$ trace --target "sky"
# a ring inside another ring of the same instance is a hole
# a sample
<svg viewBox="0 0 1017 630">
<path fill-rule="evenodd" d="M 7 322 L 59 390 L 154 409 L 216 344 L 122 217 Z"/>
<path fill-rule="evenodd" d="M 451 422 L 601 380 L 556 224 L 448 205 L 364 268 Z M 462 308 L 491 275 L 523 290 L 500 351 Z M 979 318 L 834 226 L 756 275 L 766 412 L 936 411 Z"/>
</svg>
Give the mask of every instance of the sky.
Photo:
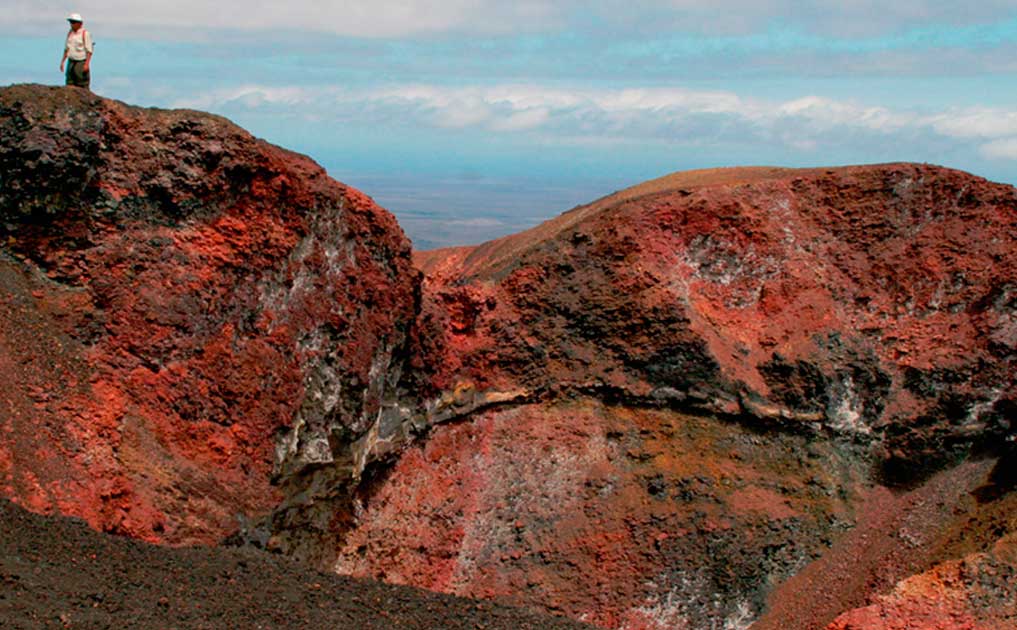
<svg viewBox="0 0 1017 630">
<path fill-rule="evenodd" d="M 1000 182 L 1017 184 L 1017 0 L 981 0 L 973 3 L 933 0 L 442 0 L 287 0 L 137 2 L 133 0 L 86 0 L 70 5 L 34 0 L 6 0 L 0 16 L 0 83 L 61 83 L 59 63 L 68 12 L 80 12 L 96 42 L 92 88 L 97 93 L 138 105 L 194 108 L 225 115 L 258 136 L 313 157 L 337 179 L 360 188 L 395 213 L 418 249 L 477 242 L 524 229 L 570 208 L 645 180 L 686 169 L 747 165 L 818 166 L 899 161 L 927 162 L 958 168 Z"/>
</svg>

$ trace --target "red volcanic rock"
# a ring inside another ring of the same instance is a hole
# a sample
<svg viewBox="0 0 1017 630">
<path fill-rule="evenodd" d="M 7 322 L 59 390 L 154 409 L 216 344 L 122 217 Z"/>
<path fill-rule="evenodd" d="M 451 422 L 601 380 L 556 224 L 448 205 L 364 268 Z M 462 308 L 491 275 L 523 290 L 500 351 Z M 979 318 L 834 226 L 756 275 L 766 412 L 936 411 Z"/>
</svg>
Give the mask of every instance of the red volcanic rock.
<svg viewBox="0 0 1017 630">
<path fill-rule="evenodd" d="M 976 440 L 1013 439 L 1017 338 L 1017 190 L 939 167 L 900 164 L 823 170 L 739 169 L 682 173 L 651 182 L 566 213 L 530 231 L 474 247 L 417 254 L 417 263 L 426 271 L 424 316 L 432 388 L 439 392 L 469 389 L 482 405 L 492 396 L 535 397 L 570 392 L 746 417 L 799 430 L 824 430 L 882 443 L 887 473 L 903 479 L 948 461 Z M 457 413 L 450 395 L 435 395 L 433 407 L 438 416 Z"/>
<path fill-rule="evenodd" d="M 743 425 L 666 410 L 640 410 L 579 401 L 479 412 L 468 422 L 438 427 L 424 445 L 409 449 L 386 475 L 364 489 L 359 523 L 345 538 L 336 567 L 338 572 L 560 613 L 604 627 L 655 630 L 678 628 L 742 628 L 757 616 L 770 589 L 812 559 L 853 519 L 853 506 L 864 471 L 849 451 L 828 443 L 811 444 L 805 435 L 777 434 L 765 438 Z"/>
<path fill-rule="evenodd" d="M 878 597 L 876 603 L 841 615 L 827 630 L 908 630 L 912 628 L 935 630 L 995 630 L 1017 627 L 1017 599 L 1014 585 L 1017 581 L 1017 546 L 1011 537 L 999 543 L 990 551 L 943 563 L 926 572 L 907 579 L 898 584 L 891 593 Z"/>
<path fill-rule="evenodd" d="M 527 606 L 617 629 L 710 628 L 1008 627 L 1015 597 L 1013 541 L 1017 326 L 1017 190 L 953 170 L 906 164 L 814 170 L 744 169 L 680 173 L 624 191 L 517 235 L 475 247 L 417 254 L 423 285 L 395 220 L 360 193 L 331 180 L 311 161 L 256 140 L 221 118 L 193 112 L 136 109 L 77 90 L 21 86 L 0 90 L 0 429 L 0 492 L 33 510 L 82 516 L 95 528 L 171 544 L 215 542 L 241 524 L 239 536 L 338 571 Z"/>
<path fill-rule="evenodd" d="M 408 449 L 393 468 L 361 489 L 359 519 L 341 544 L 336 572 L 554 612 L 610 629 L 667 630 L 675 628 L 751 628 L 755 630 L 822 630 L 844 611 L 863 606 L 905 577 L 976 549 L 994 548 L 982 577 L 954 583 L 951 597 L 921 603 L 926 614 L 944 616 L 954 609 L 943 605 L 964 598 L 972 619 L 1013 619 L 1010 605 L 1017 600 L 1017 558 L 994 541 L 1002 534 L 1017 535 L 1013 494 L 984 496 L 999 463 L 993 460 L 971 461 L 940 473 L 910 492 L 898 493 L 872 482 L 864 454 L 845 443 L 778 431 L 760 431 L 739 423 L 672 411 L 626 408 L 583 400 L 477 412 L 470 421 L 437 427 L 425 444 Z M 894 600 L 875 610 L 855 611 L 849 619 L 875 619 L 893 605 L 900 620 L 919 620 Z"/>
<path fill-rule="evenodd" d="M 410 264 L 409 244 L 393 218 L 358 191 L 333 181 L 313 161 L 257 140 L 222 118 L 195 112 L 133 108 L 74 89 L 17 86 L 0 90 L 0 369 L 5 378 L 0 400 L 0 493 L 32 509 L 80 516 L 99 529 L 172 544 L 210 543 L 236 528 L 238 515 L 263 515 L 305 482 L 321 467 L 334 467 L 354 477 L 370 453 L 351 451 L 350 442 L 374 429 L 394 387 L 393 380 L 413 317 L 417 276 Z M 281 488 L 269 485 L 274 469 Z"/>
<path fill-rule="evenodd" d="M 985 553 L 1017 524 L 984 516 L 993 508 L 978 497 L 993 468 L 1011 465 L 1014 441 L 1017 255 L 1017 191 L 970 175 L 932 166 L 900 164 L 816 170 L 746 169 L 684 173 L 657 180 L 564 214 L 528 232 L 474 247 L 416 254 L 427 275 L 416 343 L 419 389 L 428 395 L 425 422 L 465 421 L 435 428 L 428 439 L 362 488 L 349 533 L 338 541 L 337 571 L 556 611 L 609 628 L 824 628 L 847 611 L 850 624 L 913 604 L 907 597 L 876 601 L 907 577 L 969 555 Z M 996 589 L 986 611 L 976 607 L 980 592 L 961 587 L 971 619 L 1004 618 L 1014 586 Z M 972 452 L 988 453 L 993 459 L 963 461 Z M 930 615 L 951 614 L 922 600 Z"/>
<path fill-rule="evenodd" d="M 858 607 L 841 615 L 829 626 L 829 630 L 849 630 L 926 628 L 945 630 L 993 630 L 1017 627 L 1017 494 L 1014 490 L 1017 475 L 1013 457 L 997 464 L 988 479 L 973 492 L 966 509 L 956 510 L 954 525 L 937 537 L 920 540 L 914 538 L 915 529 L 906 525 L 898 530 L 897 546 L 912 547 L 918 541 L 939 558 L 931 567 L 890 587 L 878 589 L 878 595 L 856 603 Z M 926 510 L 942 497 L 924 497 L 932 500 L 918 507 Z M 761 627 L 783 627 L 786 618 L 773 625 Z M 901 551 L 891 551 L 885 556 L 904 555 Z M 853 557 L 864 556 L 856 546 Z"/>
<path fill-rule="evenodd" d="M 899 581 L 911 582 L 910 575 L 958 565 L 958 559 L 968 556 L 972 568 L 981 563 L 976 557 L 992 558 L 991 580 L 974 579 L 951 582 L 951 596 L 937 599 L 933 588 L 925 590 L 925 600 L 906 614 L 906 605 L 893 614 L 899 623 L 909 623 L 916 628 L 926 628 L 926 619 L 944 618 L 963 610 L 968 619 L 1013 616 L 1007 602 L 1017 601 L 1017 583 L 1007 577 L 1017 571 L 1017 557 L 992 551 L 1006 548 L 1005 537 L 1017 532 L 1014 509 L 1017 499 L 1010 480 L 1003 483 L 1003 492 L 997 492 L 1000 472 L 1013 462 L 1012 458 L 1001 460 L 974 459 L 940 472 L 913 490 L 898 493 L 877 485 L 865 491 L 856 504 L 854 527 L 835 539 L 828 551 L 770 592 L 765 613 L 753 625 L 754 630 L 781 630 L 786 628 L 823 629 L 845 611 L 863 607 L 870 621 L 877 618 L 869 604 L 885 599 Z M 970 597 L 971 608 L 953 606 L 963 597 Z M 857 620 L 862 617 L 857 611 L 848 616 Z M 962 624 L 946 628 L 967 627 Z"/>
</svg>

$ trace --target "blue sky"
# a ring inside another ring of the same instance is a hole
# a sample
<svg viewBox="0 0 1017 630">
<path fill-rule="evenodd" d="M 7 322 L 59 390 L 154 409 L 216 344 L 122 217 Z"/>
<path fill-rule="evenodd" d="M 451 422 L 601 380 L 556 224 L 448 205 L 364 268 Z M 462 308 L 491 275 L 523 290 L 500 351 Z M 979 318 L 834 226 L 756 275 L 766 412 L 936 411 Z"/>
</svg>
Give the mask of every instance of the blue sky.
<svg viewBox="0 0 1017 630">
<path fill-rule="evenodd" d="M 82 13 L 97 42 L 93 89 L 101 94 L 141 105 L 197 108 L 226 115 L 259 136 L 315 157 L 336 178 L 361 188 L 397 215 L 419 248 L 478 241 L 521 229 L 576 205 L 646 179 L 689 168 L 760 164 L 800 166 L 901 161 L 934 162 L 1013 184 L 1017 178 L 1017 0 L 982 0 L 976 4 L 939 1 L 651 0 L 555 0 L 337 1 L 180 0 L 155 7 L 125 0 L 93 0 L 62 8 L 32 0 L 9 0 L 0 19 L 0 83 L 58 83 L 65 10 Z"/>
</svg>

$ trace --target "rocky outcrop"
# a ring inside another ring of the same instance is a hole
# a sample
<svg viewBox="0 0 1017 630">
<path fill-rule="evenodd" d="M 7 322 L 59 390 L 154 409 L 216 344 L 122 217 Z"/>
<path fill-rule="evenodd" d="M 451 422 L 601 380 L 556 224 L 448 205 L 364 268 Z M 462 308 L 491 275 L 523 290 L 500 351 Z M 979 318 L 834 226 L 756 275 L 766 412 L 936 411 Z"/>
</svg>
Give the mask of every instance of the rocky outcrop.
<svg viewBox="0 0 1017 630">
<path fill-rule="evenodd" d="M 840 624 L 850 619 L 853 628 L 1004 628 L 1017 626 L 1017 617 L 1011 604 L 1017 591 L 1017 585 L 1007 578 L 1017 567 L 1004 551 L 1010 544 L 1005 541 L 1015 530 L 1013 485 L 1001 475 L 1014 461 L 1013 453 L 999 460 L 975 458 L 937 473 L 911 491 L 894 491 L 874 484 L 867 487 L 857 503 L 853 527 L 832 540 L 831 547 L 770 593 L 764 612 L 753 626 L 753 630 L 778 630 L 790 628 L 844 629 Z M 938 588 L 935 579 L 913 578 L 915 574 L 942 575 Z M 953 579 L 958 567 L 967 567 L 958 580 Z M 894 611 L 894 603 L 904 604 Z M 896 590 L 901 598 L 891 596 Z"/>
<path fill-rule="evenodd" d="M 995 470 L 1013 459 L 1015 312 L 1017 190 L 955 171 L 917 164 L 815 170 L 741 169 L 675 174 L 576 209 L 527 232 L 475 247 L 416 254 L 427 274 L 418 343 L 426 424 L 446 423 L 360 490 L 358 517 L 340 544 L 337 571 L 539 607 L 612 628 L 823 628 L 847 610 L 860 609 L 843 624 L 872 613 L 869 604 L 902 610 L 904 597 L 873 603 L 906 579 L 962 556 L 949 542 L 957 528 L 998 531 L 963 552 L 985 554 L 1015 524 L 1001 525 L 978 495 Z M 1014 587 L 1003 587 L 975 618 L 999 618 Z"/>
<path fill-rule="evenodd" d="M 929 570 L 950 575 L 977 565 L 985 575 L 963 573 L 966 581 L 947 581 L 954 593 L 939 599 L 933 582 L 923 592 L 925 613 L 947 614 L 938 603 L 962 599 L 956 610 L 974 610 L 969 617 L 1017 620 L 1010 609 L 1017 587 L 1008 577 L 1017 567 L 997 537 L 1017 531 L 1011 493 L 986 493 L 1000 464 L 994 459 L 973 460 L 941 472 L 911 491 L 899 492 L 872 482 L 865 455 L 858 446 L 663 409 L 640 409 L 580 400 L 478 412 L 470 421 L 437 428 L 427 442 L 409 449 L 387 474 L 374 479 L 361 495 L 362 509 L 357 525 L 343 540 L 335 570 L 341 573 L 541 609 L 609 628 L 640 630 L 750 628 L 757 630 L 822 629 L 847 611 L 866 607 L 911 575 Z M 875 619 L 882 611 L 860 610 L 848 619 Z M 975 553 L 974 560 L 955 567 L 954 558 Z"/>
<path fill-rule="evenodd" d="M 896 585 L 889 594 L 878 596 L 874 604 L 842 614 L 827 630 L 851 630 L 925 628 L 969 628 L 977 630 L 992 630 L 1017 627 L 1017 600 L 1014 596 L 1014 584 L 1017 580 L 1017 558 L 1014 538 L 1000 540 L 991 550 L 941 564 L 926 572 L 909 578 Z"/>
<path fill-rule="evenodd" d="M 139 109 L 71 89 L 18 86 L 0 90 L 0 361 L 5 384 L 0 399 L 0 490 L 30 509 L 80 516 L 99 529 L 171 544 L 212 543 L 237 529 L 238 517 L 263 516 L 286 499 L 276 518 L 314 527 L 307 490 L 323 474 L 330 479 L 327 492 L 356 477 L 372 456 L 362 437 L 371 434 L 392 402 L 416 308 L 418 276 L 411 266 L 409 244 L 393 218 L 358 191 L 334 182 L 314 162 L 256 139 L 222 118 L 196 112 Z"/>
<path fill-rule="evenodd" d="M 418 254 L 418 262 L 427 272 L 426 309 L 431 377 L 435 411 L 483 405 L 493 397 L 537 398 L 569 393 L 746 418 L 792 430 L 837 434 L 880 444 L 884 470 L 892 480 L 904 481 L 936 468 L 977 441 L 997 442 L 1017 436 L 1010 420 L 1015 407 L 1014 360 L 1017 347 L 1017 242 L 1017 190 L 949 169 L 903 164 L 822 170 L 744 169 L 683 173 L 654 181 L 571 211 L 533 230 L 475 247 Z"/>
<path fill-rule="evenodd" d="M 412 265 L 409 244 L 390 215 L 307 159 L 257 140 L 221 118 L 195 112 L 134 109 L 78 90 L 20 86 L 0 90 L 0 407 L 0 492 L 32 510 L 81 516 L 98 529 L 169 544 L 251 541 L 335 571 L 527 606 L 612 628 L 849 628 L 961 619 L 952 628 L 1013 622 L 1013 502 L 1017 335 L 1017 191 L 954 170 L 910 164 L 808 170 L 736 169 L 675 174 L 582 206 L 527 232 L 475 247 L 419 253 Z"/>
<path fill-rule="evenodd" d="M 791 577 L 852 523 L 864 472 L 849 448 L 789 434 L 764 435 L 740 424 L 666 410 L 636 409 L 582 400 L 479 412 L 469 421 L 439 428 L 425 444 L 410 449 L 363 497 L 364 510 L 356 526 L 343 542 L 335 569 L 342 573 L 542 609 L 610 628 L 701 628 L 742 627 L 757 617 L 771 588 Z"/>
</svg>

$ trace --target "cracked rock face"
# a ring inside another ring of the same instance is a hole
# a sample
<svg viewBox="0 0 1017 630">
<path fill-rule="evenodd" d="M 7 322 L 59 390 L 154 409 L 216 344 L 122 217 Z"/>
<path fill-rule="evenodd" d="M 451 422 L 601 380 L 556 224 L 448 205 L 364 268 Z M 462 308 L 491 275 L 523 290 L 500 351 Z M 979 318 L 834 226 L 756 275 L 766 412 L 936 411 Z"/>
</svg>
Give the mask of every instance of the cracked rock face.
<svg viewBox="0 0 1017 630">
<path fill-rule="evenodd" d="M 409 244 L 393 218 L 360 192 L 333 181 L 312 161 L 256 139 L 222 118 L 196 112 L 137 109 L 76 90 L 17 85 L 0 92 L 0 365 L 6 384 L 0 398 L 0 490 L 31 509 L 81 516 L 98 529 L 171 544 L 214 543 L 237 528 L 237 515 L 263 516 L 286 497 L 324 466 L 336 480 L 357 475 L 353 442 L 375 428 L 392 396 L 414 311 L 417 274 L 410 265 Z"/>
<path fill-rule="evenodd" d="M 416 259 L 427 273 L 423 323 L 428 329 L 431 384 L 445 393 L 467 385 L 480 392 L 526 390 L 531 396 L 577 394 L 648 404 L 666 404 L 707 413 L 753 418 L 795 430 L 826 431 L 880 444 L 886 473 L 903 478 L 937 468 L 978 440 L 1003 441 L 1017 435 L 1011 420 L 1017 401 L 1014 320 L 1017 309 L 1017 190 L 940 167 L 899 164 L 819 170 L 739 169 L 678 173 L 575 209 L 529 231 L 475 247 L 419 253 Z"/>
<path fill-rule="evenodd" d="M 558 611 L 608 628 L 788 628 L 859 627 L 884 613 L 903 621 L 937 619 L 936 604 L 949 598 L 958 628 L 1017 619 L 1005 604 L 1017 594 L 1004 580 L 972 577 L 938 601 L 935 585 L 964 570 L 1013 572 L 1005 536 L 1017 529 L 1003 498 L 984 500 L 984 489 L 1014 460 L 1015 348 L 1011 334 L 1017 269 L 1017 190 L 955 171 L 918 164 L 814 170 L 738 169 L 675 174 L 573 210 L 530 231 L 474 247 L 417 253 L 426 275 L 418 344 L 430 421 L 450 421 L 361 489 L 360 509 L 338 544 L 337 571 Z"/>
<path fill-rule="evenodd" d="M 803 435 L 778 435 L 765 438 L 743 425 L 666 410 L 640 410 L 585 401 L 481 411 L 467 422 L 439 428 L 425 444 L 408 450 L 388 474 L 373 481 L 357 526 L 343 541 L 335 571 L 551 611 L 609 628 L 702 628 L 741 627 L 738 620 L 754 620 L 765 607 L 768 591 L 817 557 L 828 542 L 849 527 L 864 470 L 850 448 L 827 443 L 813 444 Z"/>
<path fill-rule="evenodd" d="M 214 543 L 232 532 L 324 568 L 551 611 L 612 628 L 861 628 L 881 619 L 973 629 L 1014 622 L 1014 489 L 1017 323 L 1017 190 L 948 169 L 906 164 L 809 170 L 743 169 L 682 173 L 646 183 L 565 214 L 530 231 L 474 247 L 418 253 L 415 270 L 407 241 L 391 216 L 363 195 L 332 180 L 311 160 L 261 142 L 221 118 L 197 112 L 135 109 L 78 90 L 19 86 L 0 90 L 0 429 L 0 492 L 35 511 L 78 515 L 98 529 L 169 544 Z"/>
</svg>

